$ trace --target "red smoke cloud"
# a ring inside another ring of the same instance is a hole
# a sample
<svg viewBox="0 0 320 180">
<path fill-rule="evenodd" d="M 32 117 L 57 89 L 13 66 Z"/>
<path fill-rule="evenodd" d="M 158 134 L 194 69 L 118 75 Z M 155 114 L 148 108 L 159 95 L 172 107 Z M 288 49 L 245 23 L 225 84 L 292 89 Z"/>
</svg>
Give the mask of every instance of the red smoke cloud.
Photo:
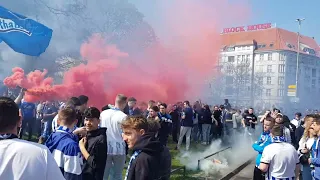
<svg viewBox="0 0 320 180">
<path fill-rule="evenodd" d="M 113 99 L 116 94 L 122 93 L 128 96 L 134 96 L 140 101 L 147 101 L 151 99 L 164 101 L 169 103 L 192 98 L 200 97 L 204 86 L 204 81 L 210 79 L 216 64 L 221 46 L 220 41 L 220 36 L 221 22 L 217 21 L 219 12 L 226 8 L 230 9 L 235 8 L 226 2 L 215 11 L 208 4 L 194 3 L 178 0 L 171 4 L 171 9 L 163 11 L 166 19 L 163 26 L 168 32 L 168 42 L 163 45 L 157 43 L 146 49 L 142 52 L 138 52 L 134 55 L 128 54 L 118 49 L 115 45 L 107 44 L 107 40 L 98 34 L 94 34 L 89 40 L 82 45 L 80 51 L 81 55 L 87 62 L 71 69 L 65 73 L 62 85 L 53 85 L 53 78 L 45 78 L 47 71 L 34 71 L 25 76 L 24 71 L 20 68 L 14 68 L 12 76 L 8 77 L 4 80 L 4 84 L 9 87 L 13 87 L 20 86 L 28 89 L 25 98 L 26 101 L 50 100 L 64 100 L 72 96 L 78 96 L 82 94 L 89 96 L 89 104 L 100 107 L 108 103 L 113 103 Z M 131 36 L 139 35 L 139 27 L 136 32 Z M 239 10 L 243 7 L 236 6 Z M 237 17 L 236 11 L 233 17 Z"/>
</svg>

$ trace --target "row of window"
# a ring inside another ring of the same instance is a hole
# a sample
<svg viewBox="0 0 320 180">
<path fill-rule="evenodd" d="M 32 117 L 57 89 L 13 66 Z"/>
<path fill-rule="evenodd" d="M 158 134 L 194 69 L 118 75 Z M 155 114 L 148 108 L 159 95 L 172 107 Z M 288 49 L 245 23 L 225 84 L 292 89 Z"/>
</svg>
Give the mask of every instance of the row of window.
<svg viewBox="0 0 320 180">
<path fill-rule="evenodd" d="M 227 87 L 225 91 L 226 95 L 233 95 L 237 92 L 231 87 L 228 88 Z M 278 89 L 277 94 L 278 97 L 281 97 L 286 95 L 285 93 L 285 89 Z M 267 96 L 268 97 L 272 96 L 272 89 L 265 89 L 264 96 Z M 258 96 L 263 96 L 263 91 L 264 90 L 260 89 L 256 91 L 255 95 Z M 248 89 L 241 89 L 244 91 L 242 92 L 246 92 L 250 91 L 250 87 L 246 88 Z M 237 93 L 241 94 L 240 92 Z M 248 93 L 245 94 L 248 95 Z"/>
</svg>

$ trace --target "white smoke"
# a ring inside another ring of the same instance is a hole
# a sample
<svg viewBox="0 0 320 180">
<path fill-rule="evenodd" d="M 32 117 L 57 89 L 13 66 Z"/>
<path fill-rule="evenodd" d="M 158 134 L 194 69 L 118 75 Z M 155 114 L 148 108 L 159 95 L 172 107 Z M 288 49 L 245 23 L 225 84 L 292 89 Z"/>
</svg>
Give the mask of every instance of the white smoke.
<svg viewBox="0 0 320 180">
<path fill-rule="evenodd" d="M 198 170 L 198 160 L 210 155 L 221 150 L 231 147 L 231 148 L 221 152 L 217 154 L 206 159 L 200 161 L 199 169 L 205 173 L 205 175 L 210 175 L 210 176 L 218 174 L 225 170 L 233 170 L 255 156 L 256 154 L 251 146 L 254 140 L 250 140 L 239 133 L 234 136 L 230 136 L 229 139 L 232 143 L 228 146 L 224 146 L 223 140 L 216 140 L 212 142 L 210 146 L 197 145 L 197 151 L 183 152 L 180 153 L 177 158 L 181 164 L 185 165 L 187 169 L 192 170 Z"/>
</svg>

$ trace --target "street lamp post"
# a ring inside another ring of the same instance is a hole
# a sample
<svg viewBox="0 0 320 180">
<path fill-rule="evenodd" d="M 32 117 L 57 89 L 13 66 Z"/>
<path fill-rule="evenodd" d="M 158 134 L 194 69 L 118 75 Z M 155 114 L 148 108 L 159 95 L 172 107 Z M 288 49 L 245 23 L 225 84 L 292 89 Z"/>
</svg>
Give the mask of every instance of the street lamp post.
<svg viewBox="0 0 320 180">
<path fill-rule="evenodd" d="M 295 100 L 297 104 L 298 99 L 297 101 L 298 97 L 298 90 L 297 92 L 298 87 L 298 83 L 299 69 L 299 64 L 300 48 L 300 36 L 301 24 L 303 20 L 304 22 L 305 18 L 299 18 L 295 20 L 297 21 L 295 22 L 298 22 L 298 34 L 297 32 L 298 38 L 298 42 L 297 53 L 296 68 L 296 79 L 295 83 L 296 87 Z"/>
</svg>

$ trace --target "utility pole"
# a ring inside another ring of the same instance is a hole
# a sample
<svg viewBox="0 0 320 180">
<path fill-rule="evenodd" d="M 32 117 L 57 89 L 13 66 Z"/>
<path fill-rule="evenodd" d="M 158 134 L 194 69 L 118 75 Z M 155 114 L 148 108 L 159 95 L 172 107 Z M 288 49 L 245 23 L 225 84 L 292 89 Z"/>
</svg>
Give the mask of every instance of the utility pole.
<svg viewBox="0 0 320 180">
<path fill-rule="evenodd" d="M 297 21 L 295 22 L 298 22 L 298 31 L 297 36 L 298 34 L 298 41 L 297 39 L 298 44 L 297 53 L 296 68 L 296 81 L 295 83 L 296 87 L 295 100 L 297 106 L 298 102 L 298 85 L 299 69 L 299 64 L 300 48 L 300 38 L 301 24 L 303 20 L 304 22 L 305 18 L 299 18 L 295 20 Z"/>
</svg>

